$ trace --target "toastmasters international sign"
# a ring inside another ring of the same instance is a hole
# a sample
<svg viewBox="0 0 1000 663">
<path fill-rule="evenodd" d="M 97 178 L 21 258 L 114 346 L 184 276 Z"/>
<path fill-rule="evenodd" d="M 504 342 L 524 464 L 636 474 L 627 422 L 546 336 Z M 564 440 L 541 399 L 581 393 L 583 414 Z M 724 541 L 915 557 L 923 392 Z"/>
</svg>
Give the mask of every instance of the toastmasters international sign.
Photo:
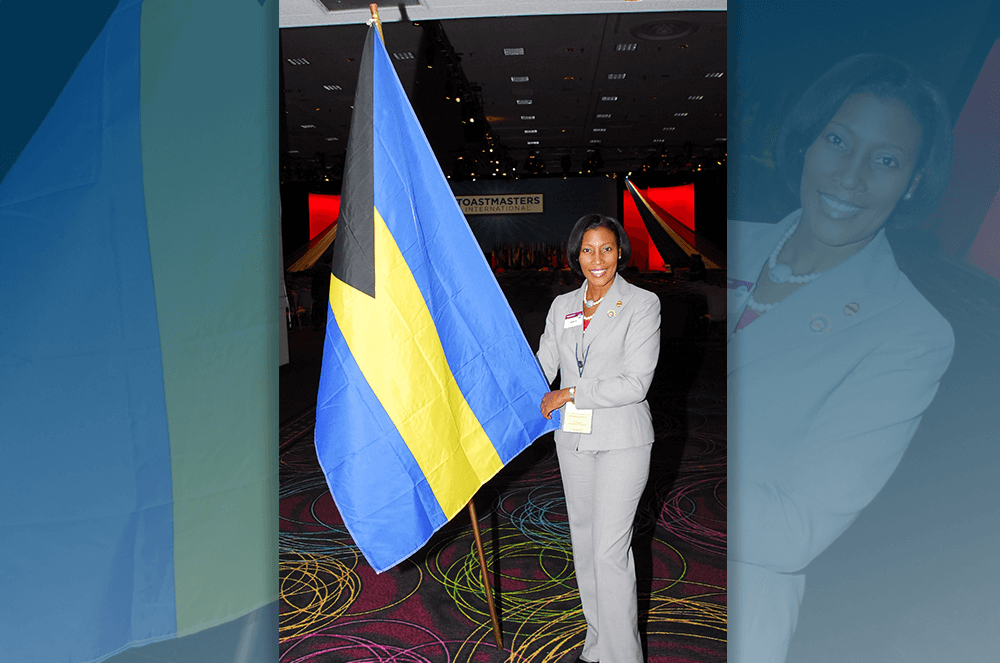
<svg viewBox="0 0 1000 663">
<path fill-rule="evenodd" d="M 530 193 L 527 194 L 455 196 L 457 201 L 463 213 L 467 215 L 482 214 L 501 215 L 506 214 L 543 213 L 543 193 Z"/>
</svg>

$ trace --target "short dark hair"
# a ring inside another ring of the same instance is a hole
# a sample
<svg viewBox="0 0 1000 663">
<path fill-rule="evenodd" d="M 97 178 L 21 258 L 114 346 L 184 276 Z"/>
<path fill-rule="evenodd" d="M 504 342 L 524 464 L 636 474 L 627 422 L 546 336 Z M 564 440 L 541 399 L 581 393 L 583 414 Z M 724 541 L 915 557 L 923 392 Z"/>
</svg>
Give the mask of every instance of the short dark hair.
<svg viewBox="0 0 1000 663">
<path fill-rule="evenodd" d="M 584 276 L 579 260 L 583 237 L 586 231 L 595 228 L 606 228 L 614 233 L 617 245 L 620 250 L 620 256 L 618 260 L 616 271 L 620 271 L 629 264 L 631 249 L 630 242 L 627 234 L 619 222 L 612 217 L 595 213 L 582 216 L 575 224 L 567 241 L 566 253 L 569 266 L 577 275 Z"/>
<path fill-rule="evenodd" d="M 917 76 L 908 65 L 893 57 L 879 54 L 860 54 L 840 61 L 807 89 L 784 121 L 780 130 L 775 155 L 777 164 L 793 194 L 798 196 L 804 163 L 804 154 L 850 95 L 868 93 L 885 100 L 897 100 L 905 105 L 921 127 L 921 142 L 908 187 L 919 174 L 921 178 L 910 200 L 901 199 L 886 222 L 896 228 L 910 226 L 931 212 L 945 191 L 950 173 L 952 156 L 951 116 L 941 95 L 928 83 Z"/>
</svg>

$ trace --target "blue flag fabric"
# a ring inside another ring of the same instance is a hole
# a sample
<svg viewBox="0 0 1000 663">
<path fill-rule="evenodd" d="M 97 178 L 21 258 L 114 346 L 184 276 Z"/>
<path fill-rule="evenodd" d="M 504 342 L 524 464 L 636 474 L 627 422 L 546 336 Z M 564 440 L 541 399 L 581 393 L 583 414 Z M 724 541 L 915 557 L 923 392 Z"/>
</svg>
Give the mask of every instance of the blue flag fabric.
<svg viewBox="0 0 1000 663">
<path fill-rule="evenodd" d="M 317 412 L 315 448 L 335 502 L 357 545 L 376 571 L 382 572 L 410 556 L 465 505 L 485 482 L 534 440 L 559 426 L 558 416 L 545 420 L 538 406 L 549 387 L 441 171 L 400 84 L 376 27 L 371 27 L 366 41 L 351 130 L 331 282 L 330 307 Z"/>
</svg>

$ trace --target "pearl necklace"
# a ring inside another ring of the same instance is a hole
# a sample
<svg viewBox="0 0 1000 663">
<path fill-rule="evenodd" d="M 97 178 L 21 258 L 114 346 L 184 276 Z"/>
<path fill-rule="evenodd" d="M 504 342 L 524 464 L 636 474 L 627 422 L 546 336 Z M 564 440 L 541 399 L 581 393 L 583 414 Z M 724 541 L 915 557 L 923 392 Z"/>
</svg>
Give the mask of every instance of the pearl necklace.
<svg viewBox="0 0 1000 663">
<path fill-rule="evenodd" d="M 602 302 L 606 295 L 597 300 L 585 299 L 584 301 L 585 307 L 590 308 L 594 307 L 598 305 Z"/>
<path fill-rule="evenodd" d="M 791 267 L 785 263 L 777 264 L 777 258 L 781 250 L 785 244 L 798 227 L 800 219 L 792 225 L 778 244 L 768 259 L 768 278 L 772 283 L 779 284 L 787 282 L 791 283 L 802 284 L 810 282 L 822 276 L 822 272 L 816 272 L 806 275 L 797 276 L 793 275 Z"/>
<path fill-rule="evenodd" d="M 747 303 L 749 307 L 758 313 L 764 313 L 768 311 L 778 304 L 777 302 L 773 303 L 764 304 L 757 302 L 750 293 Z"/>
</svg>

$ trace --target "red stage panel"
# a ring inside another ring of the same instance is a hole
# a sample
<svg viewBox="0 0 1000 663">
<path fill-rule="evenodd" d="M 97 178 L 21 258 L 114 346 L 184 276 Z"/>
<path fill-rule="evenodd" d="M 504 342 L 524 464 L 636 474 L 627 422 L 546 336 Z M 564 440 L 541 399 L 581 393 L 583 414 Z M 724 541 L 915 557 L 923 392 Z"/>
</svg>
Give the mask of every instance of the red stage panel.
<svg viewBox="0 0 1000 663">
<path fill-rule="evenodd" d="M 623 194 L 624 226 L 632 244 L 632 264 L 642 270 L 665 271 L 665 263 L 652 241 L 630 194 L 627 189 Z M 688 184 L 675 187 L 652 187 L 640 190 L 653 204 L 672 215 L 693 231 L 695 227 L 694 206 L 694 184 Z"/>
<path fill-rule="evenodd" d="M 340 204 L 340 195 L 326 195 L 309 193 L 308 201 L 310 232 L 309 237 L 311 241 L 338 219 Z"/>
<path fill-rule="evenodd" d="M 973 244 L 968 256 L 969 262 L 994 277 L 1000 279 L 1000 231 L 1000 192 L 994 199 Z"/>
<path fill-rule="evenodd" d="M 627 188 L 623 194 L 623 224 L 631 244 L 631 264 L 642 270 L 665 271 L 664 262 L 652 241 Z"/>
<path fill-rule="evenodd" d="M 695 231 L 694 196 L 694 183 L 673 187 L 648 188 L 642 192 L 659 207 L 673 216 L 691 230 Z"/>
</svg>

